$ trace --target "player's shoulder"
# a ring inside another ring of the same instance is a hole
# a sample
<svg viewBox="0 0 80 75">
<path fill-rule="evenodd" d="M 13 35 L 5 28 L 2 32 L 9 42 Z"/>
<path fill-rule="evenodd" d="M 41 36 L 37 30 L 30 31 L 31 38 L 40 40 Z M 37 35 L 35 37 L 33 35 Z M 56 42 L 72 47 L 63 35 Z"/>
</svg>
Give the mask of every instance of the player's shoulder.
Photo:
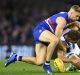
<svg viewBox="0 0 80 75">
<path fill-rule="evenodd" d="M 64 18 L 68 17 L 68 13 L 66 12 L 59 12 L 59 16 L 64 17 Z"/>
<path fill-rule="evenodd" d="M 59 12 L 57 18 L 56 17 L 56 22 L 60 22 L 59 21 L 61 22 L 62 20 L 62 23 L 66 23 L 68 15 L 67 16 L 67 12 Z"/>
<path fill-rule="evenodd" d="M 66 12 L 59 12 L 59 14 L 65 15 L 69 14 Z"/>
<path fill-rule="evenodd" d="M 60 12 L 58 13 L 57 13 L 51 16 L 52 18 L 63 17 L 67 17 L 68 13 L 67 15 L 67 12 Z"/>
<path fill-rule="evenodd" d="M 68 22 L 68 12 L 59 12 L 59 16 L 57 16 L 63 19 L 67 22 Z"/>
</svg>

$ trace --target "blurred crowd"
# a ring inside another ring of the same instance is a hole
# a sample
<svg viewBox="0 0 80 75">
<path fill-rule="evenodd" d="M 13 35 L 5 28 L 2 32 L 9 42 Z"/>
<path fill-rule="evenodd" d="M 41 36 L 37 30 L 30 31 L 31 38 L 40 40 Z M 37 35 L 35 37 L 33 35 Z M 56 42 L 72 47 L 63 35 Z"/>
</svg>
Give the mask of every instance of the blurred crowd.
<svg viewBox="0 0 80 75">
<path fill-rule="evenodd" d="M 3 44 L 21 44 L 19 43 L 24 44 L 33 44 L 33 37 L 32 32 L 34 28 L 34 27 L 40 20 L 48 15 L 48 14 L 47 10 L 43 8 L 44 9 L 40 10 L 39 10 L 35 5 L 33 9 L 31 4 L 30 6 L 31 3 L 34 4 L 33 1 L 33 0 L 30 1 L 30 0 L 25 1 L 27 0 L 0 0 L 1 1 L 0 4 L 1 2 L 0 7 L 0 43 Z"/>
<path fill-rule="evenodd" d="M 62 5 L 62 3 L 60 4 L 60 2 L 56 2 L 56 0 L 53 0 L 58 4 L 52 3 L 53 1 L 51 0 L 52 1 L 51 3 L 50 0 L 44 0 L 45 1 L 41 0 L 0 0 L 0 44 L 33 44 L 33 35 L 32 33 L 35 26 L 37 24 L 41 21 L 49 16 L 50 16 L 50 13 L 51 15 L 53 11 L 54 13 L 61 10 L 65 10 L 66 4 L 64 8 L 63 5 L 64 7 L 64 2 Z M 60 5 L 61 7 L 62 8 L 57 7 L 55 7 Z M 67 6 L 69 9 L 70 4 Z"/>
</svg>

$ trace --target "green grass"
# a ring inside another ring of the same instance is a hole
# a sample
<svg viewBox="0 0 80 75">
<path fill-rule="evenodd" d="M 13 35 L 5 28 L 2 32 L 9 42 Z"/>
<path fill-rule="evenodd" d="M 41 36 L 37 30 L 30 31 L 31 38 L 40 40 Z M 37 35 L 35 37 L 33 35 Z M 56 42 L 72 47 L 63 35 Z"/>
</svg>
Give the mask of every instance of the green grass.
<svg viewBox="0 0 80 75">
<path fill-rule="evenodd" d="M 16 62 L 14 65 L 14 63 L 9 66 L 10 67 L 5 68 L 4 65 L 6 60 L 0 60 L 0 75 L 46 75 L 46 74 L 41 66 L 38 66 L 25 63 L 21 62 Z M 61 73 L 57 72 L 53 65 L 53 61 L 51 61 L 51 66 L 53 70 L 53 75 L 80 75 L 80 73 L 78 72 L 69 72 Z M 66 67 L 68 65 L 67 63 Z"/>
</svg>

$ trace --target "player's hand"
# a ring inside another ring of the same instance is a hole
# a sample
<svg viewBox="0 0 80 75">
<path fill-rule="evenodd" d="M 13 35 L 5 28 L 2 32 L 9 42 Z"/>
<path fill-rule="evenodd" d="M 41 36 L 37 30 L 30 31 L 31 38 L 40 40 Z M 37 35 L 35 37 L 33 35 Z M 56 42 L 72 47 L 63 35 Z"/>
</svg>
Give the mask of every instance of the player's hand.
<svg viewBox="0 0 80 75">
<path fill-rule="evenodd" d="M 80 62 L 80 58 L 76 56 L 72 56 L 71 59 L 70 57 L 71 63 L 75 64 L 79 62 Z"/>
<path fill-rule="evenodd" d="M 77 55 L 77 57 L 72 57 L 71 59 L 71 63 L 75 66 L 76 66 L 77 69 L 80 69 L 80 59 Z"/>
</svg>

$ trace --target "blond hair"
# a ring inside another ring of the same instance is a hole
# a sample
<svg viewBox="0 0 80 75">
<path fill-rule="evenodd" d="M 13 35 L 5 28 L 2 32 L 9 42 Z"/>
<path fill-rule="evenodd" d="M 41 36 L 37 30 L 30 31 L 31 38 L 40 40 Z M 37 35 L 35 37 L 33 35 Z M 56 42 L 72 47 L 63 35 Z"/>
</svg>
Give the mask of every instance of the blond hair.
<svg viewBox="0 0 80 75">
<path fill-rule="evenodd" d="M 74 10 L 75 10 L 75 11 L 80 13 L 80 7 L 78 5 L 74 5 L 70 8 Z"/>
</svg>

